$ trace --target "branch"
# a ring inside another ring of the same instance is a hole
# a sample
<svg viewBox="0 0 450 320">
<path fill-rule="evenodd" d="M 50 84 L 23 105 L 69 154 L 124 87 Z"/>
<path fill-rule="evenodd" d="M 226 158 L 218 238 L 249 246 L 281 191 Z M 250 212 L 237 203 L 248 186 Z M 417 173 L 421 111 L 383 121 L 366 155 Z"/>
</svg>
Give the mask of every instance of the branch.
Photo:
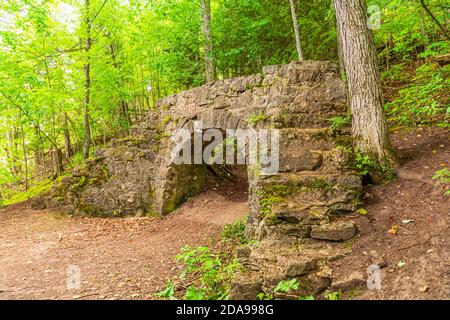
<svg viewBox="0 0 450 320">
<path fill-rule="evenodd" d="M 100 8 L 95 15 L 91 21 L 91 23 L 93 23 L 97 17 L 104 7 L 107 1 L 108 0 L 104 0 L 104 2 L 102 4 Z"/>
<path fill-rule="evenodd" d="M 450 35 L 449 37 L 448 32 L 445 28 L 437 19 L 425 4 L 424 0 L 419 0 L 422 6 L 427 13 L 435 23 L 436 23 L 443 33 L 446 39 L 450 41 Z"/>
</svg>

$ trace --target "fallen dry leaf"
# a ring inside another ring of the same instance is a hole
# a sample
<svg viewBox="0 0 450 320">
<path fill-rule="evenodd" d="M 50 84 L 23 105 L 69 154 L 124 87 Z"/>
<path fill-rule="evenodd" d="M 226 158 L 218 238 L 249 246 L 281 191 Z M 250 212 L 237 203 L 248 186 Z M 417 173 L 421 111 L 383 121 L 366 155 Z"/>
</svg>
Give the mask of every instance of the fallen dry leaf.
<svg viewBox="0 0 450 320">
<path fill-rule="evenodd" d="M 388 231 L 389 234 L 396 235 L 398 231 L 398 226 L 396 225 L 392 225 L 390 229 Z"/>
</svg>

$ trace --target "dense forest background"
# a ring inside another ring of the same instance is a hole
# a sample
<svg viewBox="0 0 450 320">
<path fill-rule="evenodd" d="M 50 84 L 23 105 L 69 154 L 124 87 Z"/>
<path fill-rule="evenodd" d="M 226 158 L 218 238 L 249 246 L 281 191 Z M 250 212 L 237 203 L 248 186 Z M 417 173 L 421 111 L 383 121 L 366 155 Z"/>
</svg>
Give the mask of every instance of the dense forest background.
<svg viewBox="0 0 450 320">
<path fill-rule="evenodd" d="M 130 126 L 144 118 L 154 108 L 156 100 L 167 95 L 205 84 L 204 43 L 200 2 L 195 0 L 14 0 L 0 3 L 0 206 L 13 203 L 49 188 L 51 181 L 90 155 L 83 153 L 86 134 L 91 137 L 91 150 L 112 138 L 126 136 Z M 449 126 L 449 65 L 440 65 L 435 58 L 449 52 L 449 5 L 440 0 L 372 0 L 367 5 L 377 5 L 381 10 L 381 26 L 374 32 L 386 102 L 385 108 L 391 128 L 422 125 Z M 254 0 L 211 0 L 213 51 L 217 79 L 259 73 L 263 65 L 282 64 L 298 59 L 289 0 L 258 1 Z M 304 59 L 338 61 L 336 24 L 332 0 L 299 1 L 295 3 Z M 86 102 L 86 87 L 89 94 Z"/>
</svg>

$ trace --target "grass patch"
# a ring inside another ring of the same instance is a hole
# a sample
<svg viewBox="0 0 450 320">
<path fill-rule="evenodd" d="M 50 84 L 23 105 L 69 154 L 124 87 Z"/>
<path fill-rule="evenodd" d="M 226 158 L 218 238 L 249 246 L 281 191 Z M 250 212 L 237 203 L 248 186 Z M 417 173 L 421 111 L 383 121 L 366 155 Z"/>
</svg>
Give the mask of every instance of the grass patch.
<svg viewBox="0 0 450 320">
<path fill-rule="evenodd" d="M 27 191 L 19 190 L 9 190 L 8 194 L 4 194 L 5 199 L 1 200 L 0 198 L 0 207 L 20 203 L 44 194 L 50 191 L 55 182 L 51 179 L 47 179 L 42 181 L 37 182 L 29 187 Z"/>
</svg>

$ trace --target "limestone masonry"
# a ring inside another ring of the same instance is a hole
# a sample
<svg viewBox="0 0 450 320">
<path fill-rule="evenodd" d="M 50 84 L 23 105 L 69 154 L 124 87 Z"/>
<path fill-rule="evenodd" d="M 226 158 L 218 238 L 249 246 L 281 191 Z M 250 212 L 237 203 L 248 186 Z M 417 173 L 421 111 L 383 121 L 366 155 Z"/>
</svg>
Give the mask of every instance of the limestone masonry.
<svg viewBox="0 0 450 320">
<path fill-rule="evenodd" d="M 118 216 L 142 214 L 168 214 L 185 200 L 202 189 L 205 181 L 206 165 L 174 165 L 171 161 L 170 153 L 175 143 L 170 138 L 175 129 L 186 128 L 193 132 L 193 121 L 202 121 L 204 129 L 275 128 L 280 130 L 280 172 L 273 176 L 262 176 L 257 165 L 248 166 L 250 211 L 248 234 L 258 239 L 259 243 L 240 249 L 237 255 L 247 270 L 237 275 L 232 288 L 233 298 L 255 298 L 259 292 L 268 292 L 282 279 L 297 277 L 305 284 L 304 293 L 319 292 L 330 285 L 331 279 L 326 270 L 326 259 L 344 254 L 346 250 L 335 242 L 354 238 L 357 229 L 354 223 L 343 218 L 336 220 L 336 217 L 357 209 L 362 186 L 360 176 L 349 166 L 350 156 L 346 146 L 351 142 L 345 132 L 336 133 L 331 130 L 330 118 L 347 116 L 345 86 L 334 63 L 308 61 L 291 63 L 287 65 L 265 67 L 262 74 L 219 81 L 167 97 L 159 101 L 155 112 L 145 121 L 133 127 L 128 138 L 111 142 L 110 146 L 96 151 L 95 159 L 88 162 L 85 167 L 74 170 L 73 175 L 65 178 L 52 190 L 54 199 L 48 198 L 47 205 L 57 206 L 67 212 L 103 216 Z"/>
</svg>

